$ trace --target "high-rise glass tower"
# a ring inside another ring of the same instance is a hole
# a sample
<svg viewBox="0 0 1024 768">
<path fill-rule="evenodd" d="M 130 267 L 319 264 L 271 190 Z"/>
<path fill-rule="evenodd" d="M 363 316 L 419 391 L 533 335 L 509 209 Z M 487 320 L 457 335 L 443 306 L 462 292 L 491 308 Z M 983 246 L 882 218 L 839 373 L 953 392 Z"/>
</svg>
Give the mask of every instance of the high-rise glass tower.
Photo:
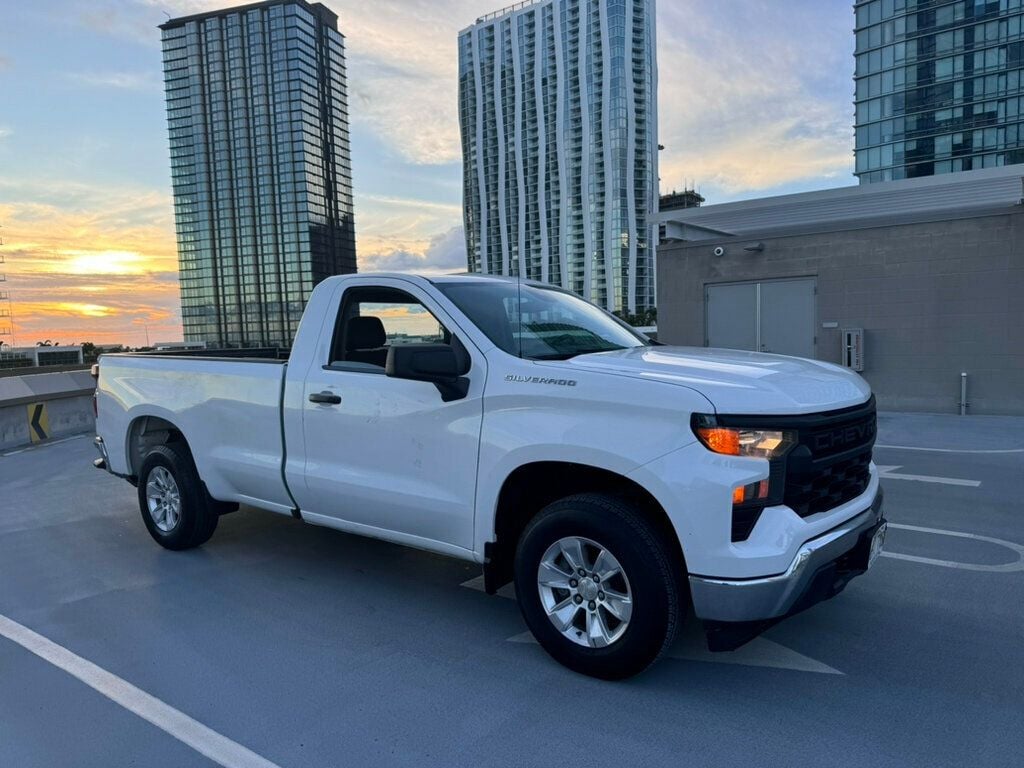
<svg viewBox="0 0 1024 768">
<path fill-rule="evenodd" d="M 233 347 L 290 346 L 312 287 L 328 276 L 356 271 L 344 45 L 335 14 L 323 5 L 297 0 L 273 0 L 170 20 L 161 27 L 184 333 L 186 340 Z"/>
<path fill-rule="evenodd" d="M 464 213 L 469 271 L 528 277 L 570 288 L 612 311 L 639 312 L 655 306 L 655 236 L 652 230 L 658 200 L 655 23 L 655 0 L 533 0 L 486 15 L 459 34 L 459 102 L 463 161 Z"/>
<path fill-rule="evenodd" d="M 856 0 L 856 175 L 865 183 L 1024 163 L 1024 0 Z"/>
</svg>

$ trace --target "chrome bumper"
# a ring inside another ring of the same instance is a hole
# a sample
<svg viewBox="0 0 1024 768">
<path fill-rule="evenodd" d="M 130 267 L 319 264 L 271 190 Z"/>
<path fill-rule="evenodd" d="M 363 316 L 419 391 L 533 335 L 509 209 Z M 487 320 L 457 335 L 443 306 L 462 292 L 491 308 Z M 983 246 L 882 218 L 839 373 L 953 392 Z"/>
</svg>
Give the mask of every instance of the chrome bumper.
<svg viewBox="0 0 1024 768">
<path fill-rule="evenodd" d="M 95 459 L 93 463 L 96 468 L 110 471 L 109 470 L 109 459 L 106 447 L 102 437 L 96 436 L 94 439 L 94 445 L 99 453 L 101 458 Z"/>
<path fill-rule="evenodd" d="M 134 486 L 136 483 L 136 479 L 133 475 L 121 474 L 113 471 L 110 467 L 109 457 L 108 452 L 102 437 L 96 436 L 94 439 L 94 445 L 101 456 L 93 461 L 94 467 L 101 470 L 105 470 L 116 477 L 127 480 Z"/>
<path fill-rule="evenodd" d="M 784 573 L 762 578 L 733 580 L 693 576 L 688 577 L 695 615 L 706 622 L 751 622 L 778 619 L 833 596 L 844 587 L 849 580 L 867 570 L 871 535 L 882 523 L 882 493 L 880 489 L 870 508 L 839 526 L 804 544 Z"/>
</svg>

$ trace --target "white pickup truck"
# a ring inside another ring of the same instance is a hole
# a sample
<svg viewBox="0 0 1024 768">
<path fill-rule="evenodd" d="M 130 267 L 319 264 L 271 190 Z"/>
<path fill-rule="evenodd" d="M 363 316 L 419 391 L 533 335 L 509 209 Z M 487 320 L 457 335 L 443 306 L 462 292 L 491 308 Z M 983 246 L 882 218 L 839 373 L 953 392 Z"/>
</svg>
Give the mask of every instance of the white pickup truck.
<svg viewBox="0 0 1024 768">
<path fill-rule="evenodd" d="M 472 276 L 430 278 L 398 274 L 333 277 L 315 287 L 287 361 L 153 354 L 103 355 L 97 369 L 97 466 L 135 483 L 143 519 L 154 540 L 171 550 L 195 547 L 209 540 L 221 514 L 246 505 L 479 563 L 490 593 L 513 580 L 523 617 L 540 644 L 558 661 L 579 672 L 611 680 L 646 669 L 672 642 L 677 628 L 691 612 L 703 622 L 711 650 L 732 650 L 774 622 L 834 595 L 871 565 L 885 534 L 878 474 L 871 458 L 876 425 L 874 398 L 863 378 L 832 364 L 773 355 L 658 345 L 571 292 L 536 283 Z"/>
</svg>

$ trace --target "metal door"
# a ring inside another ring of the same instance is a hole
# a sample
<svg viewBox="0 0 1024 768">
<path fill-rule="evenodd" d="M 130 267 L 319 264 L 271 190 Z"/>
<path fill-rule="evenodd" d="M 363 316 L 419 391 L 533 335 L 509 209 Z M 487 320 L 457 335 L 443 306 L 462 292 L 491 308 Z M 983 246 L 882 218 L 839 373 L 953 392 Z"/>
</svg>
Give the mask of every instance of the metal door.
<svg viewBox="0 0 1024 768">
<path fill-rule="evenodd" d="M 803 279 L 768 281 L 759 284 L 760 294 L 760 351 L 809 358 L 814 358 L 815 308 L 815 279 Z"/>
<path fill-rule="evenodd" d="M 708 285 L 706 290 L 707 331 L 705 343 L 709 347 L 749 350 L 756 350 L 758 341 L 757 300 L 757 283 L 735 283 L 731 284 Z"/>
<path fill-rule="evenodd" d="M 706 345 L 712 347 L 737 349 L 813 358 L 815 343 L 815 278 L 797 278 L 793 279 L 710 285 L 706 287 Z"/>
</svg>

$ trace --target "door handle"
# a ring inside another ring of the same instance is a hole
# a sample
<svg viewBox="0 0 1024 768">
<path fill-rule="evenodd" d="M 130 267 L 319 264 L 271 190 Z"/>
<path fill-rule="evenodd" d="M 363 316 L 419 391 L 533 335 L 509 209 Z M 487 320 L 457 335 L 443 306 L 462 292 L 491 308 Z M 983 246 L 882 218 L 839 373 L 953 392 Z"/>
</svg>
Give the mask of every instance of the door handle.
<svg viewBox="0 0 1024 768">
<path fill-rule="evenodd" d="M 341 396 L 332 393 L 328 391 L 310 394 L 308 400 L 312 403 L 320 404 L 337 405 L 341 404 L 342 400 Z"/>
</svg>

